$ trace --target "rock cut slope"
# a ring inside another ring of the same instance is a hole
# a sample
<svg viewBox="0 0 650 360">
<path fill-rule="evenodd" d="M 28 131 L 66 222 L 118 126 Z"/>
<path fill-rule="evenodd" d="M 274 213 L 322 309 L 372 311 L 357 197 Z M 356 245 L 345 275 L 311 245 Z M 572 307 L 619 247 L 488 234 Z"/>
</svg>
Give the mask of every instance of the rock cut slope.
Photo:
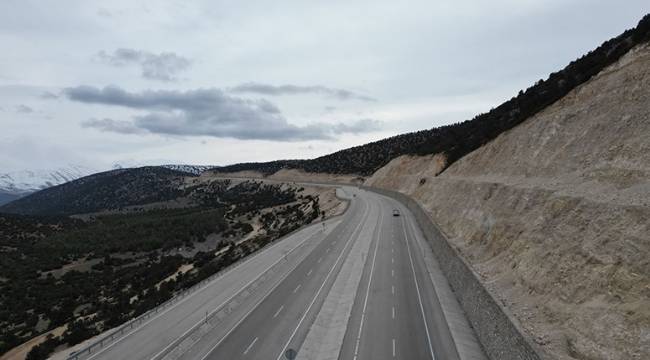
<svg viewBox="0 0 650 360">
<path fill-rule="evenodd" d="M 443 172 L 444 156 L 400 156 L 369 178 L 366 184 L 401 191 L 415 198 L 441 227 L 451 242 L 480 275 L 486 286 L 520 322 L 529 336 L 553 359 L 649 359 L 650 353 L 650 44 L 638 46 L 596 76 L 541 112 L 452 164 Z"/>
</svg>

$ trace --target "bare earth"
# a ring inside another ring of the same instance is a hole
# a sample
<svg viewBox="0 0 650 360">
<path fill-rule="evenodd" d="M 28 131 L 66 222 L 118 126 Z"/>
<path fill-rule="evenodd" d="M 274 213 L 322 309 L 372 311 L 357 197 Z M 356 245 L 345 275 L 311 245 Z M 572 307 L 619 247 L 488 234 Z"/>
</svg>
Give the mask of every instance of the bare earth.
<svg viewBox="0 0 650 360">
<path fill-rule="evenodd" d="M 240 178 L 250 179 L 251 178 L 273 180 L 287 182 L 327 182 L 350 183 L 355 183 L 364 180 L 360 177 L 355 175 L 336 174 L 316 173 L 311 173 L 296 169 L 284 169 L 267 176 L 259 172 L 253 171 L 245 171 L 226 173 L 217 173 L 207 172 L 202 174 L 200 178 L 211 177 Z"/>
<path fill-rule="evenodd" d="M 650 359 L 650 47 L 646 45 L 637 48 L 547 109 L 458 161 L 437 177 L 445 157 L 417 157 L 403 156 L 394 160 L 368 180 L 367 184 L 399 190 L 413 196 L 427 209 L 455 246 L 482 277 L 486 285 L 520 322 L 533 340 L 551 359 Z"/>
<path fill-rule="evenodd" d="M 25 359 L 30 350 L 35 346 L 45 341 L 48 335 L 51 334 L 54 336 L 59 336 L 65 332 L 68 326 L 60 326 L 49 331 L 39 336 L 35 337 L 24 343 L 12 349 L 8 352 L 1 356 L 0 355 L 0 360 L 21 360 Z"/>
</svg>

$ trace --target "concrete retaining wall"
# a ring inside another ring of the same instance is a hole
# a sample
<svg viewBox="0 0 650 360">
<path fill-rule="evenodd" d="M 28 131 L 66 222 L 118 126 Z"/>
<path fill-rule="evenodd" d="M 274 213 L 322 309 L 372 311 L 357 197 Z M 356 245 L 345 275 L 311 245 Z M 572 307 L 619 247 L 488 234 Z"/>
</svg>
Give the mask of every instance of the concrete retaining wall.
<svg viewBox="0 0 650 360">
<path fill-rule="evenodd" d="M 415 200 L 399 192 L 383 189 L 363 186 L 363 188 L 392 198 L 404 204 L 414 215 L 424 234 L 432 248 L 445 275 L 485 351 L 492 360 L 535 360 L 548 359 L 524 334 L 518 323 L 483 286 L 478 276 L 453 247 L 448 242 L 445 237 L 426 212 Z"/>
</svg>

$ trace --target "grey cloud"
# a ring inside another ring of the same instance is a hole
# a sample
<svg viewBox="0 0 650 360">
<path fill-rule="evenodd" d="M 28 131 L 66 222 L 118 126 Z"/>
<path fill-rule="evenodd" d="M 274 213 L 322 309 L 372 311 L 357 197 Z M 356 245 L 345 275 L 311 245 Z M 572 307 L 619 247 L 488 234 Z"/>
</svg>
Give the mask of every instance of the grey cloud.
<svg viewBox="0 0 650 360">
<path fill-rule="evenodd" d="M 122 121 L 110 119 L 109 118 L 99 119 L 93 118 L 82 122 L 82 127 L 87 128 L 94 128 L 104 132 L 112 132 L 124 134 L 142 134 L 147 132 L 143 129 L 139 128 L 134 125 L 133 122 L 127 121 Z"/>
<path fill-rule="evenodd" d="M 34 109 L 26 105 L 22 104 L 21 104 L 17 106 L 16 107 L 16 112 L 26 114 L 35 112 L 34 111 Z"/>
<path fill-rule="evenodd" d="M 376 101 L 376 99 L 360 94 L 355 93 L 344 89 L 331 88 L 319 85 L 307 86 L 303 86 L 287 84 L 278 86 L 274 85 L 251 82 L 241 84 L 229 89 L 231 92 L 238 93 L 251 93 L 274 96 L 285 95 L 315 94 L 322 95 L 340 100 L 351 100 L 372 101 Z"/>
<path fill-rule="evenodd" d="M 276 106 L 265 100 L 251 100 L 228 96 L 218 89 L 202 89 L 186 91 L 177 91 L 163 90 L 132 93 L 115 86 L 100 88 L 81 86 L 64 89 L 63 93 L 71 100 L 84 103 L 119 106 L 148 111 L 147 114 L 135 116 L 132 121 L 117 121 L 110 119 L 91 119 L 81 124 L 85 127 L 125 134 L 153 133 L 170 135 L 226 137 L 246 140 L 255 139 L 285 141 L 294 141 L 320 139 L 333 139 L 335 135 L 346 133 L 358 133 L 377 130 L 379 123 L 371 120 L 362 120 L 346 124 L 337 124 L 333 125 L 321 123 L 299 126 L 288 123 Z"/>
<path fill-rule="evenodd" d="M 165 81 L 178 81 L 177 75 L 191 66 L 191 60 L 171 52 L 164 52 L 159 54 L 155 54 L 150 52 L 124 48 L 118 48 L 111 54 L 101 50 L 96 56 L 98 60 L 109 65 L 118 67 L 132 65 L 140 65 L 143 77 L 149 79 Z"/>
<path fill-rule="evenodd" d="M 43 99 L 58 99 L 59 97 L 60 96 L 49 91 L 45 91 L 41 93 L 39 97 Z"/>
</svg>

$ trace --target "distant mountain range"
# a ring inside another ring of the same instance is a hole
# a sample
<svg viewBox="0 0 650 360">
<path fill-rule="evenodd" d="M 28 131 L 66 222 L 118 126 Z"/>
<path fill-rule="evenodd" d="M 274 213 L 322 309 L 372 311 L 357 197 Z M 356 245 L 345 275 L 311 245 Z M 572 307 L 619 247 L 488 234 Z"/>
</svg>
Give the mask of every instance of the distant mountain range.
<svg viewBox="0 0 650 360">
<path fill-rule="evenodd" d="M 99 172 L 101 170 L 79 165 L 70 165 L 51 169 L 42 169 L 28 170 L 0 173 L 0 205 L 7 203 L 27 195 L 43 189 L 62 184 Z M 160 166 L 167 169 L 198 175 L 209 169 L 215 168 L 215 166 L 197 165 L 168 164 Z M 132 168 L 132 166 L 123 166 L 119 164 L 114 164 L 113 169 Z"/>
<path fill-rule="evenodd" d="M 80 178 L 91 174 L 97 172 L 97 170 L 87 167 L 79 165 L 69 165 L 69 166 L 50 169 L 42 169 L 28 170 L 0 173 L 0 204 L 8 202 L 34 192 Z"/>
</svg>

